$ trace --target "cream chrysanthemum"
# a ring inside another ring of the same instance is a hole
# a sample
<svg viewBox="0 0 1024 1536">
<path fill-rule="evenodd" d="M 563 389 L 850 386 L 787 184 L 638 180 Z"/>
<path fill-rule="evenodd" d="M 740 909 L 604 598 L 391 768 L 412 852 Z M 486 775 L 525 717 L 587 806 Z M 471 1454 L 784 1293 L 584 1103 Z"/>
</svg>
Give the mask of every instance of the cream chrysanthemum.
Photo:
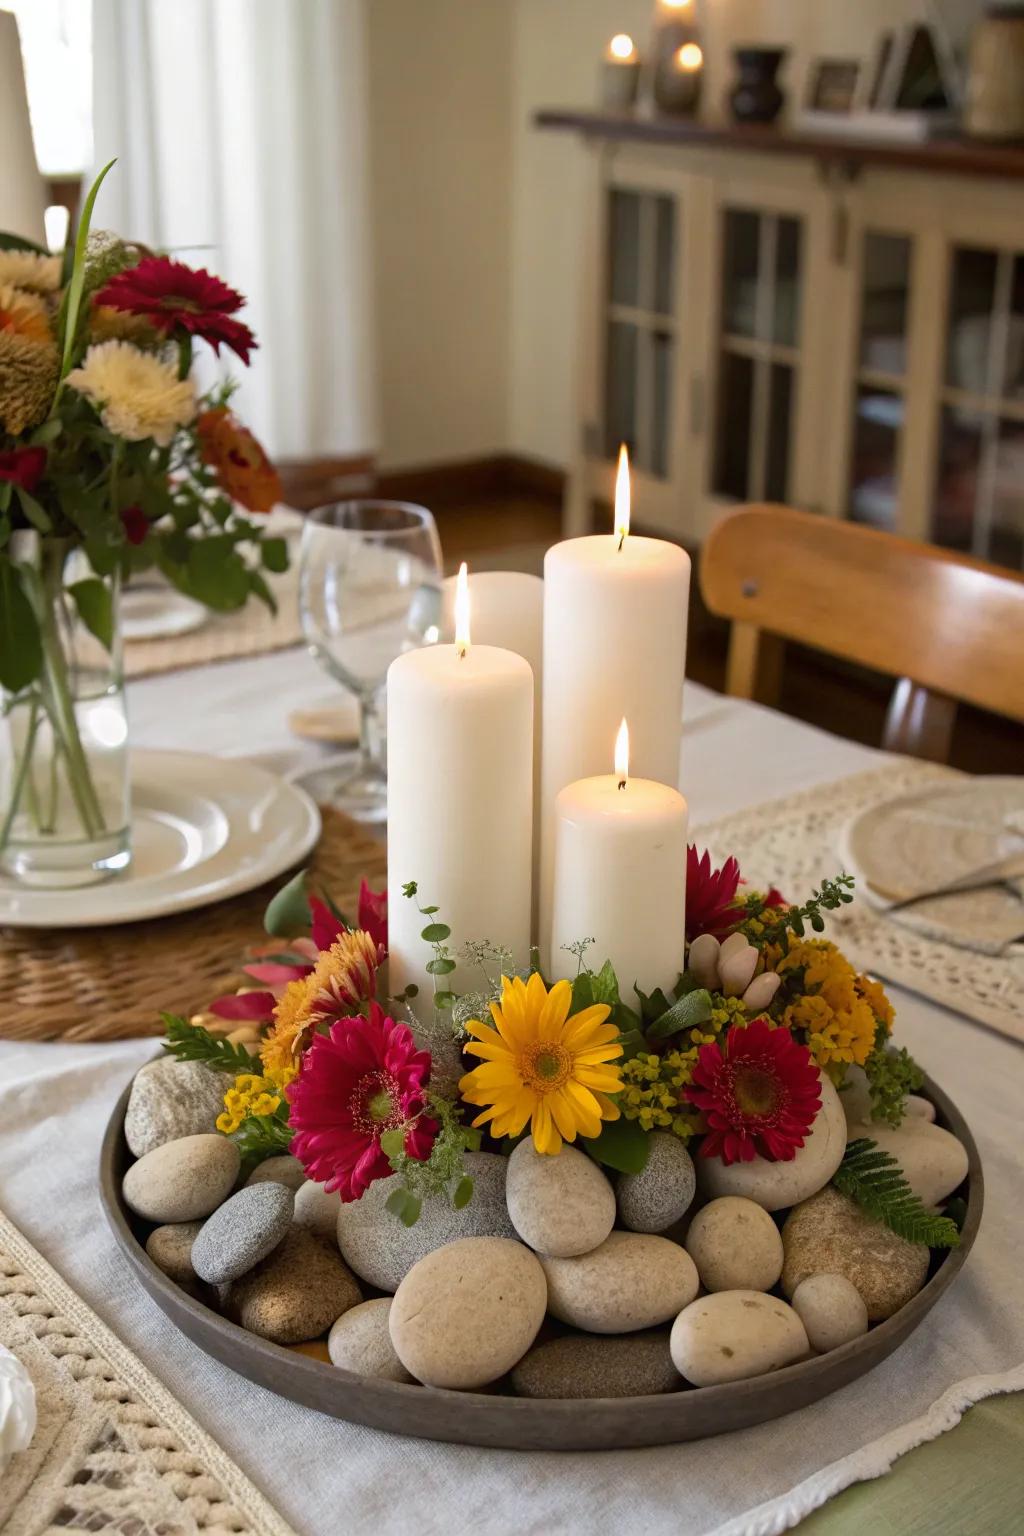
<svg viewBox="0 0 1024 1536">
<path fill-rule="evenodd" d="M 68 375 L 67 383 L 91 401 L 99 410 L 102 421 L 111 432 L 132 442 L 152 438 L 160 447 L 168 446 L 178 428 L 190 422 L 196 414 L 195 390 L 191 379 L 180 380 L 174 365 L 121 340 L 111 340 L 89 347 L 82 364 Z"/>
<path fill-rule="evenodd" d="M 62 264 L 60 256 L 44 254 L 30 250 L 0 249 L 0 283 L 39 294 L 50 294 L 55 292 L 60 285 Z"/>
</svg>

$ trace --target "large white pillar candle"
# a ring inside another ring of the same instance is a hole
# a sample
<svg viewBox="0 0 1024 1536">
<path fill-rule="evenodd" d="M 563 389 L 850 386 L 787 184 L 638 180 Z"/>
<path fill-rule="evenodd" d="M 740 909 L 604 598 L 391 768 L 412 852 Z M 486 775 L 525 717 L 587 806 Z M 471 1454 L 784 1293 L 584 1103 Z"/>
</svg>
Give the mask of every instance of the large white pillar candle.
<svg viewBox="0 0 1024 1536">
<path fill-rule="evenodd" d="M 515 571 L 472 572 L 467 579 L 472 613 L 474 643 L 501 647 L 522 656 L 532 668 L 534 685 L 534 771 L 533 788 L 534 810 L 533 856 L 534 902 L 533 922 L 538 923 L 537 886 L 539 879 L 539 833 L 542 685 L 543 615 L 544 582 L 539 576 Z M 455 597 L 458 577 L 449 577 L 442 583 L 442 613 L 441 640 L 448 641 L 455 637 Z M 537 934 L 535 925 L 531 935 L 535 941 Z"/>
<path fill-rule="evenodd" d="M 685 902 L 688 807 L 681 793 L 661 783 L 628 778 L 628 742 L 623 723 L 616 746 L 616 773 L 582 779 L 561 789 L 555 805 L 555 859 L 550 973 L 554 979 L 574 977 L 579 963 L 568 947 L 590 939 L 586 962 L 598 970 L 609 959 L 615 968 L 624 1002 L 632 1002 L 634 982 L 647 994 L 659 986 L 669 994 L 684 966 Z"/>
<path fill-rule="evenodd" d="M 468 624 L 460 624 L 455 643 L 415 649 L 393 661 L 387 676 L 388 760 L 388 857 L 390 988 L 395 994 L 413 982 L 421 993 L 413 1007 L 427 1023 L 434 981 L 425 968 L 433 953 L 419 935 L 429 920 L 450 926 L 452 954 L 466 941 L 487 939 L 510 948 L 517 966 L 528 963 L 530 943 L 533 749 L 532 745 L 533 681 L 529 663 L 509 650 L 469 643 Z M 456 992 L 478 984 L 480 977 L 462 963 L 438 985 Z M 440 908 L 434 919 L 425 919 L 401 890 L 410 880 L 418 883 L 420 903 Z"/>
<path fill-rule="evenodd" d="M 602 773 L 621 718 L 629 716 L 633 767 L 637 776 L 673 786 L 678 784 L 690 571 L 689 555 L 673 543 L 629 534 L 629 469 L 622 452 L 616 488 L 615 533 L 563 541 L 549 550 L 545 562 L 543 713 L 540 825 L 541 843 L 540 922 L 542 957 L 546 963 L 545 937 L 550 932 L 556 797 L 567 784 Z"/>
</svg>

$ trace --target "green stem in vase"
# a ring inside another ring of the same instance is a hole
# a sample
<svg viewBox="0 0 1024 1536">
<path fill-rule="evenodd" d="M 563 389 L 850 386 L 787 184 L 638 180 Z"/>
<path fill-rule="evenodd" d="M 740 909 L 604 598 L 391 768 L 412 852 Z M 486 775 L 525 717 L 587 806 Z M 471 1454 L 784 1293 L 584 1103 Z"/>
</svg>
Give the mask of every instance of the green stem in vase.
<svg viewBox="0 0 1024 1536">
<path fill-rule="evenodd" d="M 32 760 L 32 754 L 39 723 L 39 702 L 37 696 L 33 695 L 23 750 L 15 772 L 8 808 L 3 824 L 0 828 L 0 850 L 6 847 L 26 784 L 30 779 L 30 768 Z"/>
</svg>

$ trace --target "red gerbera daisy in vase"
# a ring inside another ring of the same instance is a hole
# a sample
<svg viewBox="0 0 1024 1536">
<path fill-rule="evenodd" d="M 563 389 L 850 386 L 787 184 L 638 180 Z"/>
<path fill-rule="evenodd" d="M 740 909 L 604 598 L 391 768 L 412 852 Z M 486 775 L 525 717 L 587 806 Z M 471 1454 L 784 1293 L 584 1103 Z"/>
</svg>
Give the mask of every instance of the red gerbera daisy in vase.
<svg viewBox="0 0 1024 1536">
<path fill-rule="evenodd" d="M 230 317 L 246 303 L 243 296 L 206 270 L 197 270 L 165 257 L 146 257 L 136 265 L 119 272 L 94 296 L 93 305 L 127 312 L 143 317 L 156 329 L 167 335 L 180 332 L 201 337 L 219 354 L 221 344 L 227 345 L 248 366 L 251 352 L 257 344 L 250 327 Z"/>
<path fill-rule="evenodd" d="M 724 1041 L 701 1046 L 685 1096 L 703 1113 L 709 1127 L 701 1142 L 701 1156 L 720 1156 L 725 1164 L 752 1161 L 757 1154 L 771 1161 L 791 1161 L 804 1142 L 821 1104 L 820 1075 L 807 1047 L 796 1042 L 786 1028 L 773 1028 L 766 1017 L 760 1016 L 746 1025 L 733 1025 Z"/>
<path fill-rule="evenodd" d="M 686 921 L 686 939 L 691 940 L 704 933 L 720 937 L 726 935 L 736 926 L 742 915 L 742 908 L 735 898 L 740 879 L 739 862 L 731 856 L 720 869 L 713 871 L 708 851 L 699 856 L 694 845 L 687 846 Z"/>
<path fill-rule="evenodd" d="M 390 1175 L 392 1168 L 379 1143 L 384 1132 L 404 1128 L 406 1155 L 423 1162 L 429 1157 L 439 1124 L 422 1113 L 431 1067 L 431 1055 L 417 1049 L 410 1028 L 386 1016 L 378 1004 L 371 1002 L 368 1017 L 342 1018 L 332 1025 L 329 1034 L 315 1036 L 303 1060 L 301 1073 L 289 1090 L 290 1123 L 295 1133 L 290 1148 L 303 1164 L 308 1176 L 330 1191 L 337 1190 L 343 1202 L 357 1201 L 374 1180 Z"/>
</svg>

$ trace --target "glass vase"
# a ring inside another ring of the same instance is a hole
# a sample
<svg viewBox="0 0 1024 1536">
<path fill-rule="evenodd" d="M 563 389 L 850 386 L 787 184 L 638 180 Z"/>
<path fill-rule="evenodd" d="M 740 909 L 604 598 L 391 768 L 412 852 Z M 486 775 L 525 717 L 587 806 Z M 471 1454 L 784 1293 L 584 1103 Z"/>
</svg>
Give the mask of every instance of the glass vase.
<svg viewBox="0 0 1024 1536">
<path fill-rule="evenodd" d="M 130 860 L 130 793 L 117 574 L 99 579 L 76 552 L 58 541 L 37 541 L 35 549 L 18 563 L 23 586 L 37 619 L 41 660 L 35 680 L 17 692 L 0 691 L 0 872 L 25 885 L 44 888 L 70 888 L 98 883 L 126 867 Z"/>
</svg>

